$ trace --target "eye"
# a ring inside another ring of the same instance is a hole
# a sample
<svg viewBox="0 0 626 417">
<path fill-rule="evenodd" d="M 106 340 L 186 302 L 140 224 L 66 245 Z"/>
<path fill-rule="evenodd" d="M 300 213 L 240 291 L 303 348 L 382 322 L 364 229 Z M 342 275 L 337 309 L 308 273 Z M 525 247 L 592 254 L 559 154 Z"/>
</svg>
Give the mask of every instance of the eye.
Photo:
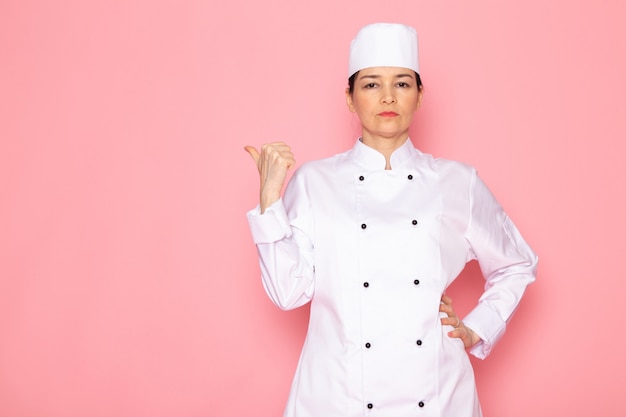
<svg viewBox="0 0 626 417">
<path fill-rule="evenodd" d="M 364 88 L 369 89 L 374 88 L 378 85 L 377 84 L 372 82 L 373 83 L 369 83 L 365 85 L 364 84 Z"/>
<path fill-rule="evenodd" d="M 400 82 L 396 85 L 398 85 L 398 87 L 405 88 L 409 88 L 410 86 L 411 85 L 405 82 Z"/>
</svg>

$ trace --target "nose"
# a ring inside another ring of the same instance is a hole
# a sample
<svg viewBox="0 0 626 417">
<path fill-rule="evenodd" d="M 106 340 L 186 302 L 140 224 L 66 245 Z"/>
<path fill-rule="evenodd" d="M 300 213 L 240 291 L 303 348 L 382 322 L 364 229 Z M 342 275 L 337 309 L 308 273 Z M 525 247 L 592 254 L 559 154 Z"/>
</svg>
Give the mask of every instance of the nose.
<svg viewBox="0 0 626 417">
<path fill-rule="evenodd" d="M 381 96 L 381 102 L 384 104 L 391 104 L 396 102 L 396 100 L 393 88 L 387 87 L 385 89 L 384 87 Z"/>
</svg>

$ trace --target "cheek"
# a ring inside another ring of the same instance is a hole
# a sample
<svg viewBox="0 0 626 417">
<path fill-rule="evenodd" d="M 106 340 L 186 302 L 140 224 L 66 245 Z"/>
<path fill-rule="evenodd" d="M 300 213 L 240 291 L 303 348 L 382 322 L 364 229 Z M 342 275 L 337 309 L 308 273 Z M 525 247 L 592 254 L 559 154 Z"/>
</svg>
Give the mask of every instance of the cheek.
<svg viewBox="0 0 626 417">
<path fill-rule="evenodd" d="M 361 117 L 366 117 L 372 113 L 373 111 L 373 106 L 366 100 L 360 100 L 355 106 L 356 111 L 359 115 Z"/>
<path fill-rule="evenodd" d="M 416 112 L 418 110 L 419 106 L 419 101 L 416 99 L 411 98 L 411 99 L 406 100 L 404 108 L 408 111 L 407 112 L 412 114 Z"/>
<path fill-rule="evenodd" d="M 366 107 L 358 107 L 356 113 L 361 121 L 365 121 L 372 118 L 372 110 Z"/>
<path fill-rule="evenodd" d="M 369 111 L 374 106 L 376 102 L 376 98 L 370 92 L 370 94 L 355 92 L 352 98 L 353 107 L 358 111 L 365 113 Z"/>
</svg>

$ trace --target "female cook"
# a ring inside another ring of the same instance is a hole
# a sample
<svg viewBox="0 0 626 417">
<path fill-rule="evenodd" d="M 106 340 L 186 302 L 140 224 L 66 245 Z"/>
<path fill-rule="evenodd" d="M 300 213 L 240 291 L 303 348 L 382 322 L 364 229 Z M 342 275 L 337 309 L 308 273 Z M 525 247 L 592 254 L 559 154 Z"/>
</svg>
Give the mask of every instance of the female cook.
<svg viewBox="0 0 626 417">
<path fill-rule="evenodd" d="M 294 174 L 281 198 L 280 194 L 288 169 L 296 163 L 288 145 L 273 142 L 260 148 L 245 147 L 257 164 L 261 179 L 260 204 L 247 215 L 259 256 L 264 287 L 274 303 L 282 309 L 293 309 L 311 301 L 309 327 L 285 411 L 284 417 L 349 417 L 366 416 L 397 417 L 481 417 L 472 368 L 466 350 L 480 358 L 485 358 L 503 333 L 528 284 L 534 281 L 536 256 L 471 166 L 434 157 L 416 150 L 408 136 L 409 127 L 422 99 L 422 84 L 419 76 L 417 34 L 413 28 L 399 24 L 378 23 L 363 27 L 352 42 L 349 61 L 349 86 L 346 91 L 347 107 L 359 117 L 363 132 L 351 150 L 322 160 L 305 163 Z M 477 260 L 487 283 L 476 307 L 462 320 L 456 316 L 445 290 L 473 258 Z"/>
</svg>

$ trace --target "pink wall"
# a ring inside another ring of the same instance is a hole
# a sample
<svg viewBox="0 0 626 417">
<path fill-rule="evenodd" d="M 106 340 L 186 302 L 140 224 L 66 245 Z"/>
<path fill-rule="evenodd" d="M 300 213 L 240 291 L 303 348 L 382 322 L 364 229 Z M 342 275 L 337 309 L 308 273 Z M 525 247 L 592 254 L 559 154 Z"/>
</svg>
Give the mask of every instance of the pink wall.
<svg viewBox="0 0 626 417">
<path fill-rule="evenodd" d="M 293 2 L 124 0 L 46 2 L 6 0 L 0 6 L 0 415 L 9 417 L 150 416 L 280 416 L 306 327 L 307 308 L 285 313 L 272 306 L 264 293 L 244 213 L 256 203 L 256 172 L 242 146 L 280 139 L 291 143 L 300 162 L 349 148 L 358 132 L 358 121 L 345 109 L 344 94 L 348 43 L 360 25 L 376 21 L 401 21 L 418 27 L 426 97 L 411 136 L 424 151 L 474 164 L 540 256 L 539 278 L 529 291 L 504 340 L 486 361 L 475 364 L 485 416 L 624 416 L 623 382 L 626 372 L 623 301 L 626 288 L 625 152 L 626 126 L 626 11 L 623 1 L 391 1 Z M 451 292 L 461 310 L 467 311 L 481 287 L 474 266 Z"/>
</svg>

